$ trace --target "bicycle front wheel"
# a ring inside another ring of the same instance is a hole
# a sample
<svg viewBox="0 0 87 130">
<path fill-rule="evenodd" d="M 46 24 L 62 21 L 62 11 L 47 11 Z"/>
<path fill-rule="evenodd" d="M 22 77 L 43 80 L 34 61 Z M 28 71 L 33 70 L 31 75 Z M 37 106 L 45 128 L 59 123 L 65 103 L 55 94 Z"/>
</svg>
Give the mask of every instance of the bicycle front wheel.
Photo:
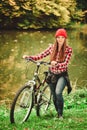
<svg viewBox="0 0 87 130">
<path fill-rule="evenodd" d="M 50 89 L 48 85 L 46 85 L 43 89 L 43 91 L 42 89 L 38 97 L 37 109 L 36 110 L 37 116 L 41 116 L 45 114 L 51 102 L 51 93 Z"/>
<path fill-rule="evenodd" d="M 24 86 L 19 90 L 14 99 L 11 107 L 10 114 L 10 119 L 11 123 L 21 123 L 25 122 L 28 118 L 31 112 L 33 105 L 33 87 L 29 86 L 30 85 L 26 85 Z"/>
</svg>

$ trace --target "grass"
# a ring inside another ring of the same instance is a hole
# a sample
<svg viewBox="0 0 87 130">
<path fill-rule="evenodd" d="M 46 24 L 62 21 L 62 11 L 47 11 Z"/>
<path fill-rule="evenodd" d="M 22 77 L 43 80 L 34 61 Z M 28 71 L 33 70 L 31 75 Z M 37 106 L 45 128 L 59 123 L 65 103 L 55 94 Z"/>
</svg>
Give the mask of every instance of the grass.
<svg viewBox="0 0 87 130">
<path fill-rule="evenodd" d="M 50 107 L 46 114 L 41 117 L 37 117 L 34 108 L 33 110 L 27 122 L 26 122 L 22 124 L 11 124 L 9 118 L 9 109 L 4 105 L 0 106 L 0 130 L 41 130 L 39 129 L 44 130 L 86 130 L 87 128 L 87 89 L 83 90 L 83 89 L 79 90 L 78 90 L 72 93 L 68 96 L 65 93 L 64 96 L 65 101 L 64 112 L 64 119 L 62 120 L 57 119 L 55 116 L 56 116 L 56 112 L 54 107 L 52 106 L 54 105 L 50 106 Z"/>
</svg>

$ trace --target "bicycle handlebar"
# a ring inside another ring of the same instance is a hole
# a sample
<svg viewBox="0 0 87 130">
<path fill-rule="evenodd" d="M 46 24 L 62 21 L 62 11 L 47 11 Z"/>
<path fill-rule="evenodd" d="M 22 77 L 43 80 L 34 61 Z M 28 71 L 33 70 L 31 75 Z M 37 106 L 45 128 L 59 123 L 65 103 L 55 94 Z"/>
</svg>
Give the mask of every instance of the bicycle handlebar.
<svg viewBox="0 0 87 130">
<path fill-rule="evenodd" d="M 25 58 L 25 59 L 28 63 L 30 61 L 38 65 L 38 66 L 42 64 L 45 65 L 51 65 L 50 62 L 42 61 L 36 61 L 31 58 Z"/>
</svg>

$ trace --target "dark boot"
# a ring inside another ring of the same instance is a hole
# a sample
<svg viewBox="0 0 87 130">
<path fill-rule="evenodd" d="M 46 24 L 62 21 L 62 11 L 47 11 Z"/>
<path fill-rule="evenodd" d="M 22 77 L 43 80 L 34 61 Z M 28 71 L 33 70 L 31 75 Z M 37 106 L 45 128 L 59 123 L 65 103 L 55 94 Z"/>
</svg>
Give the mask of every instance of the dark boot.
<svg viewBox="0 0 87 130">
<path fill-rule="evenodd" d="M 56 107 L 57 111 L 58 114 L 57 115 L 57 118 L 63 118 L 62 114 L 63 116 L 63 112 L 64 103 L 63 99 L 62 94 L 58 94 L 56 97 L 56 102 L 55 102 L 57 109 Z"/>
<path fill-rule="evenodd" d="M 57 114 L 56 118 L 59 118 L 61 121 L 63 119 L 63 115 L 58 113 Z"/>
</svg>

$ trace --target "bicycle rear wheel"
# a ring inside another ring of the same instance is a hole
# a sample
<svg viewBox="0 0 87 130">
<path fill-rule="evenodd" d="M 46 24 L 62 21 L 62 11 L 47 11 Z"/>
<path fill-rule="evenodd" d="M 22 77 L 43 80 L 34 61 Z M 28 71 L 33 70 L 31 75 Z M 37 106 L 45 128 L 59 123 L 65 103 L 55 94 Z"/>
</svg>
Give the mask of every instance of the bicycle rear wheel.
<svg viewBox="0 0 87 130">
<path fill-rule="evenodd" d="M 45 114 L 51 102 L 51 93 L 50 89 L 48 85 L 46 85 L 40 93 L 38 97 L 38 101 L 36 110 L 37 116 L 41 116 Z"/>
<path fill-rule="evenodd" d="M 11 107 L 10 114 L 10 119 L 11 123 L 21 123 L 25 122 L 28 118 L 31 112 L 33 105 L 33 87 L 29 86 L 30 85 L 26 85 L 24 86 L 19 90 L 14 99 Z"/>
</svg>

